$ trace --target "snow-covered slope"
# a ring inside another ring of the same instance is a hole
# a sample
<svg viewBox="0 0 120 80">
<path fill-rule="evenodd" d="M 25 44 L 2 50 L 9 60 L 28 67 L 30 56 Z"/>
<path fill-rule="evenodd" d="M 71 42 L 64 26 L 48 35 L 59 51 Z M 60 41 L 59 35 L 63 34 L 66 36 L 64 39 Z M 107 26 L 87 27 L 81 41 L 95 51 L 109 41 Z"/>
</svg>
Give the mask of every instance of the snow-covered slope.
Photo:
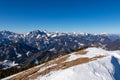
<svg viewBox="0 0 120 80">
<path fill-rule="evenodd" d="M 79 57 L 73 53 L 69 58 L 69 61 L 77 59 L 83 57 L 88 57 L 90 58 L 101 55 L 104 55 L 104 57 L 93 61 L 91 61 L 87 63 L 79 64 L 75 66 L 70 67 L 65 69 L 61 69 L 56 71 L 53 71 L 43 76 L 38 76 L 36 80 L 120 80 L 120 56 L 120 52 L 116 51 L 106 51 L 102 49 L 98 48 L 99 49 L 95 48 L 88 48 L 87 51 L 88 51 L 86 55 L 79 55 Z"/>
<path fill-rule="evenodd" d="M 12 75 L 12 77 L 9 77 L 2 80 L 5 80 L 7 79 L 12 80 L 20 79 L 27 80 L 25 79 L 30 80 L 120 80 L 120 51 L 107 51 L 100 48 L 98 48 L 90 47 L 90 48 L 79 50 L 70 54 L 57 58 L 41 65 L 39 65 L 28 70 L 22 72 L 17 75 Z"/>
</svg>

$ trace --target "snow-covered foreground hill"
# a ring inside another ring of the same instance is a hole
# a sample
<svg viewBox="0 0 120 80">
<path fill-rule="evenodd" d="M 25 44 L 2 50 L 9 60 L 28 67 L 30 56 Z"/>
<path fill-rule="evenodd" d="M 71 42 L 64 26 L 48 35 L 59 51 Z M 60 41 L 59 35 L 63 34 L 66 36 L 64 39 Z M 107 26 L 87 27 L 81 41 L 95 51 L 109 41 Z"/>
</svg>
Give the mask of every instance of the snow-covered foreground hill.
<svg viewBox="0 0 120 80">
<path fill-rule="evenodd" d="M 4 80 L 8 79 L 11 80 L 18 80 L 22 79 L 29 80 L 120 80 L 120 51 L 107 51 L 100 48 L 98 48 L 90 47 L 90 48 L 79 50 L 70 54 L 63 56 L 60 57 L 43 64 L 37 66 L 30 69 L 17 74 L 11 76 L 3 79 Z"/>
</svg>

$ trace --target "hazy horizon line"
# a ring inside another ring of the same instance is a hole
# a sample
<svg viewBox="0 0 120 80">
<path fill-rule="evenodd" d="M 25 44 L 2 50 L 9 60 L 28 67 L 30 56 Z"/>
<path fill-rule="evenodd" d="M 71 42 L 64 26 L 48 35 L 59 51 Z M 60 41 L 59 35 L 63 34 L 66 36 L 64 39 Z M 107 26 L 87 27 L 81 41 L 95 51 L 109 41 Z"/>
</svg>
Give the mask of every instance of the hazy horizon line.
<svg viewBox="0 0 120 80">
<path fill-rule="evenodd" d="M 30 30 L 25 32 L 19 32 L 12 30 L 0 30 L 0 32 L 3 31 L 7 31 L 16 33 L 21 34 L 26 34 L 26 33 L 39 30 L 39 31 L 44 31 L 48 32 L 61 33 L 79 33 L 77 34 L 82 33 L 95 34 L 120 34 L 120 33 L 108 32 L 103 32 L 105 31 L 101 32 L 88 32 L 76 31 L 52 31 L 44 29 L 40 29 L 42 30 L 38 29 L 32 29 L 34 30 Z"/>
</svg>

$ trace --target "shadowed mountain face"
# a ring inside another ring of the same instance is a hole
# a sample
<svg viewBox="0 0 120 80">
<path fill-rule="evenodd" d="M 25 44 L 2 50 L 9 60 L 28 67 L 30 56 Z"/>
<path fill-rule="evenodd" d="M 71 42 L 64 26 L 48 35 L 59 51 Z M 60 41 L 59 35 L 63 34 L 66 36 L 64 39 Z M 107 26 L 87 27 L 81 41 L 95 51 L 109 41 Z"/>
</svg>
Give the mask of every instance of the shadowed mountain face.
<svg viewBox="0 0 120 80">
<path fill-rule="evenodd" d="M 115 80 L 120 80 L 120 65 L 117 58 L 113 57 L 112 56 L 111 63 L 112 63 L 114 68 L 114 72 L 113 76 Z"/>
<path fill-rule="evenodd" d="M 119 50 L 120 48 L 120 35 L 104 34 L 97 34 L 79 33 L 59 33 L 43 31 L 36 30 L 34 31 L 29 32 L 26 34 L 18 34 L 13 32 L 7 31 L 0 31 L 0 69 L 1 69 L 7 65 L 7 66 L 9 65 L 5 64 L 6 60 L 11 61 L 16 61 L 14 62 L 20 65 L 29 64 L 34 64 L 36 60 L 37 61 L 45 61 L 60 55 L 65 55 L 63 54 L 69 53 L 78 49 L 85 47 L 93 46 L 100 47 L 110 50 Z"/>
</svg>

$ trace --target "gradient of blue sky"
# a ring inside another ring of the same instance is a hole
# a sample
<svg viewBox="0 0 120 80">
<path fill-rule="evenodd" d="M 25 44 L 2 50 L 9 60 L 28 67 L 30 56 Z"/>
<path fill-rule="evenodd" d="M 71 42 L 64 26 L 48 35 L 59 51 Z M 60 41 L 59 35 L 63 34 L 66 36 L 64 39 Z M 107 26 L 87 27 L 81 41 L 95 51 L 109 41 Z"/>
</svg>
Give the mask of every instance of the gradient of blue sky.
<svg viewBox="0 0 120 80">
<path fill-rule="evenodd" d="M 22 33 L 37 29 L 43 30 L 44 29 L 51 31 L 78 32 L 97 32 L 97 33 L 101 32 L 116 33 L 120 33 L 120 0 L 0 0 L 0 30 L 8 30 L 17 32 Z"/>
</svg>

